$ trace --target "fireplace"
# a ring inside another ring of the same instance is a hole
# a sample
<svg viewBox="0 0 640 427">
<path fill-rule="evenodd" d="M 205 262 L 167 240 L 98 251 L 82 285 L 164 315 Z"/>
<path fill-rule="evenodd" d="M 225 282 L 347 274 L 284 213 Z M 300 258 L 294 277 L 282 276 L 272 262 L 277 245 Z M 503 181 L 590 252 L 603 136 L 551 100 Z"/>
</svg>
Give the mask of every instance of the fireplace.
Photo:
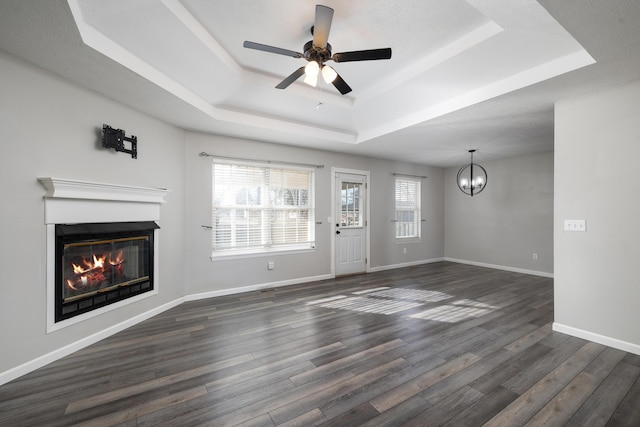
<svg viewBox="0 0 640 427">
<path fill-rule="evenodd" d="M 158 295 L 161 287 L 160 263 L 161 231 L 159 227 L 161 208 L 170 192 L 166 189 L 102 183 L 41 176 L 40 181 L 47 191 L 44 197 L 44 222 L 46 226 L 46 257 L 47 263 L 46 286 L 46 331 L 51 333 L 128 306 Z"/>
<path fill-rule="evenodd" d="M 153 221 L 138 222 L 89 223 L 75 224 L 55 224 L 55 302 L 55 321 L 57 322 L 154 290 L 154 231 L 160 227 Z"/>
</svg>

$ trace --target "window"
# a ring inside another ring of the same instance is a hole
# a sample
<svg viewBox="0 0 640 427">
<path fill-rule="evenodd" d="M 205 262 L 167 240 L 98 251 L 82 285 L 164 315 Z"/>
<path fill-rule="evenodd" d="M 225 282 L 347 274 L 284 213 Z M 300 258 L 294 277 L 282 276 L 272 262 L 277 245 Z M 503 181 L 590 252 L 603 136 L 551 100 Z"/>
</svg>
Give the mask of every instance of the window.
<svg viewBox="0 0 640 427">
<path fill-rule="evenodd" d="M 363 210 L 362 205 L 363 200 L 360 196 L 361 189 L 363 185 L 361 182 L 352 182 L 342 181 L 341 196 L 341 212 L 340 225 L 344 228 L 348 227 L 357 228 L 361 228 L 363 225 L 363 219 L 362 214 Z"/>
<path fill-rule="evenodd" d="M 419 180 L 406 177 L 396 177 L 395 184 L 396 229 L 396 239 L 413 238 L 418 240 L 421 236 L 421 202 L 420 198 L 421 192 L 421 184 Z"/>
<path fill-rule="evenodd" d="M 212 252 L 213 256 L 291 250 L 309 249 L 315 246 L 315 229 L 314 192 L 315 172 L 310 169 L 299 169 L 236 163 L 226 163 L 214 159 L 212 177 Z"/>
</svg>

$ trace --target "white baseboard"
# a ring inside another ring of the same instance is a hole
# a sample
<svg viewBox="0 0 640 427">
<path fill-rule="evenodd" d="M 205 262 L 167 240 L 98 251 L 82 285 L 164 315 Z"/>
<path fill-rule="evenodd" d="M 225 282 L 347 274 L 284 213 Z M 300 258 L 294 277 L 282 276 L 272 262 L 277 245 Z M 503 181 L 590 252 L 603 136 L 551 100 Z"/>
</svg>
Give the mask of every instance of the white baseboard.
<svg viewBox="0 0 640 427">
<path fill-rule="evenodd" d="M 553 273 L 544 272 L 533 270 L 524 269 L 499 265 L 485 263 L 458 259 L 445 257 L 441 260 L 459 263 L 482 267 L 484 267 L 501 270 L 519 273 L 533 275 L 550 278 L 554 277 Z"/>
<path fill-rule="evenodd" d="M 333 275 L 328 274 L 324 275 L 321 275 L 295 279 L 247 286 L 236 288 L 231 288 L 194 294 L 185 296 L 185 301 L 193 301 L 216 297 L 224 296 L 249 292 L 272 288 L 287 286 L 323 280 L 332 279 Z"/>
<path fill-rule="evenodd" d="M 148 319 L 169 309 L 178 306 L 184 302 L 184 298 L 180 298 L 138 315 L 86 337 L 16 367 L 4 372 L 0 372 L 0 386 L 19 377 L 33 371 L 57 360 L 128 328 Z"/>
<path fill-rule="evenodd" d="M 562 333 L 570 335 L 590 341 L 601 344 L 627 352 L 640 355 L 640 345 L 624 341 L 614 338 L 572 327 L 554 322 L 552 326 L 552 330 Z"/>
<path fill-rule="evenodd" d="M 422 260 L 403 263 L 389 265 L 379 266 L 369 268 L 368 272 L 376 272 L 389 270 L 401 268 L 414 266 L 432 263 L 444 261 L 444 258 L 433 258 L 435 259 Z"/>
</svg>

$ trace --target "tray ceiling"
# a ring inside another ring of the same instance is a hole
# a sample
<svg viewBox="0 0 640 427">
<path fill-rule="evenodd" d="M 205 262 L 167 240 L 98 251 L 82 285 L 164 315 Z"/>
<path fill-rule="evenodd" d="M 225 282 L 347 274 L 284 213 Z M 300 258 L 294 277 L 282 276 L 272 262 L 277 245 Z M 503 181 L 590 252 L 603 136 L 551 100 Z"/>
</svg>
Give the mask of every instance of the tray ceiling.
<svg viewBox="0 0 640 427">
<path fill-rule="evenodd" d="M 185 129 L 441 166 L 451 166 L 465 161 L 467 148 L 478 148 L 478 159 L 553 150 L 553 102 L 558 98 L 558 85 L 542 85 L 595 63 L 595 59 L 539 2 L 532 0 L 418 0 L 351 2 L 328 0 L 321 3 L 335 9 L 329 40 L 334 52 L 391 47 L 394 53 L 390 60 L 330 63 L 354 90 L 345 96 L 320 80 L 317 89 L 304 84 L 301 79 L 282 91 L 274 86 L 307 61 L 244 48 L 245 39 L 300 52 L 310 39 L 316 2 L 276 0 L 253 1 L 191 0 L 55 0 L 44 5 L 34 0 L 4 1 L 13 7 L 4 9 L 20 18 L 31 17 L 31 28 L 18 20 L 4 19 L 0 48 Z M 548 8 L 571 21 L 566 9 L 549 2 Z M 639 7 L 625 4 L 635 13 Z M 45 41 L 38 31 L 50 37 Z M 64 51 L 56 57 L 55 48 Z M 592 42 L 586 36 L 580 42 Z"/>
</svg>

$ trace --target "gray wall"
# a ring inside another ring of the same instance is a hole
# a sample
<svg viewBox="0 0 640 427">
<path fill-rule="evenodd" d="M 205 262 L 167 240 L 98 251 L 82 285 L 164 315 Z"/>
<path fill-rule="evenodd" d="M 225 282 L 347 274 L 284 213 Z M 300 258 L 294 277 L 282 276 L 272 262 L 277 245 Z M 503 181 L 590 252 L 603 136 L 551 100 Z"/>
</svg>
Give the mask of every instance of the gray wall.
<svg viewBox="0 0 640 427">
<path fill-rule="evenodd" d="M 488 171 L 488 183 L 486 189 L 473 197 L 464 194 L 457 188 L 456 175 L 459 168 L 448 168 L 445 173 L 445 258 L 544 275 L 554 274 L 553 237 L 553 200 L 554 160 L 551 152 L 516 157 L 498 161 L 483 162 L 480 150 L 474 159 Z M 532 258 L 535 252 L 538 257 L 537 261 Z"/>
<path fill-rule="evenodd" d="M 640 199 L 637 194 L 640 171 L 640 101 L 640 81 L 610 91 L 558 102 L 556 106 L 555 131 L 555 216 L 554 220 L 555 242 L 555 325 L 570 328 L 570 332 L 597 341 L 612 339 L 630 345 L 624 349 L 640 354 L 640 282 L 637 269 L 640 252 L 636 222 L 640 213 Z M 586 219 L 586 232 L 563 232 L 564 219 Z"/>
<path fill-rule="evenodd" d="M 186 289 L 187 295 L 226 290 L 232 288 L 283 282 L 331 274 L 331 234 L 335 230 L 326 220 L 331 215 L 331 167 L 370 171 L 371 235 L 371 253 L 370 266 L 375 269 L 407 264 L 442 258 L 444 241 L 442 169 L 309 149 L 246 140 L 229 137 L 188 133 L 185 156 L 187 174 L 186 183 L 187 228 L 186 233 L 188 253 Z M 325 165 L 316 171 L 316 220 L 323 223 L 316 227 L 316 250 L 310 253 L 277 255 L 268 255 L 221 261 L 211 261 L 211 233 L 200 226 L 211 224 L 211 159 L 197 156 L 202 151 L 213 154 L 268 160 L 277 160 Z M 429 176 L 422 184 L 422 193 L 424 209 L 423 238 L 420 243 L 400 245 L 395 242 L 394 225 L 390 220 L 395 218 L 394 201 L 394 172 Z M 274 260 L 276 268 L 271 271 L 267 270 L 267 260 Z M 408 253 L 402 252 L 405 246 Z"/>
<path fill-rule="evenodd" d="M 159 306 L 183 295 L 184 165 L 184 132 L 119 104 L 77 87 L 0 52 L 0 126 L 2 138 L 0 160 L 0 237 L 0 292 L 0 373 Z M 43 196 L 46 192 L 36 178 L 46 176 L 146 187 L 164 187 L 172 190 L 161 210 L 161 292 L 157 295 L 46 335 L 46 238 Z M 138 160 L 134 160 L 128 155 L 99 148 L 100 133 L 103 122 L 138 136 L 139 146 Z"/>
</svg>

